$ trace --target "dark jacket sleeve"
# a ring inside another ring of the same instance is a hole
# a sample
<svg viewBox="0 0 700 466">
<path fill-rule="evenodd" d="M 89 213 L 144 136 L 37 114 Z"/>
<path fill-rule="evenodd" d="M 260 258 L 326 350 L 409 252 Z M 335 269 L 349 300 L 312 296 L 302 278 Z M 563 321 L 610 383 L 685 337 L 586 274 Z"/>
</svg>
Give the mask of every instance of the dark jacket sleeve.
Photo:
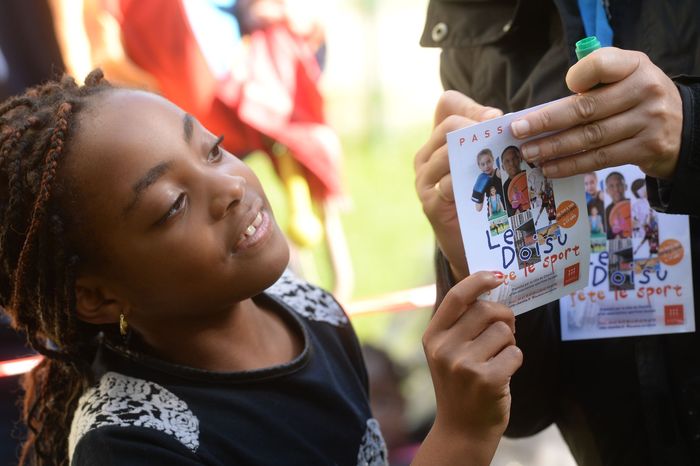
<svg viewBox="0 0 700 466">
<path fill-rule="evenodd" d="M 172 437 L 150 428 L 133 427 L 106 426 L 89 431 L 78 441 L 71 459 L 71 466 L 146 466 L 157 465 L 180 466 L 192 466 L 204 464 L 198 459 L 196 454 Z"/>
<path fill-rule="evenodd" d="M 559 313 L 557 301 L 516 316 L 516 343 L 523 353 L 524 363 L 511 380 L 511 388 L 512 400 L 510 421 L 505 434 L 512 437 L 530 436 L 544 429 L 554 422 L 558 403 L 558 394 L 561 377 L 559 375 Z M 449 262 L 436 246 L 435 260 L 436 272 L 436 294 L 435 311 L 451 287 L 455 284 L 450 271 Z"/>
<path fill-rule="evenodd" d="M 677 214 L 700 215 L 700 203 L 697 195 L 700 184 L 700 77 L 678 77 L 675 81 L 681 95 L 683 107 L 683 122 L 680 151 L 675 173 L 671 180 L 664 180 L 646 176 L 648 198 L 651 206 L 658 211 L 666 213 Z"/>
</svg>

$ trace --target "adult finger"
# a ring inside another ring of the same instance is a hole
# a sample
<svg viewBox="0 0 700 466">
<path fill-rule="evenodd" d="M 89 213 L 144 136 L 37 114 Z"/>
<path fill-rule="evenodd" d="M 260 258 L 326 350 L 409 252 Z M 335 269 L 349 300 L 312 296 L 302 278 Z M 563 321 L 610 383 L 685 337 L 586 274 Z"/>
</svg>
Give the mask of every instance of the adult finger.
<svg viewBox="0 0 700 466">
<path fill-rule="evenodd" d="M 453 114 L 442 120 L 433 130 L 428 140 L 418 151 L 414 160 L 414 168 L 416 169 L 428 161 L 436 150 L 446 144 L 446 133 L 470 126 L 476 123 L 474 120 L 459 115 Z"/>
<path fill-rule="evenodd" d="M 447 145 L 445 144 L 435 151 L 429 159 L 420 167 L 418 169 L 417 175 L 419 186 L 424 187 L 432 187 L 446 175 L 450 173 L 449 159 Z"/>
<path fill-rule="evenodd" d="M 503 274 L 499 272 L 489 272 L 482 271 L 473 274 L 459 282 L 448 292 L 432 318 L 424 335 L 444 330 L 450 328 L 467 310 L 477 299 L 480 295 L 490 290 L 495 288 L 503 283 Z"/>
<path fill-rule="evenodd" d="M 447 174 L 440 179 L 434 186 L 433 188 L 437 193 L 438 196 L 444 201 L 448 203 L 455 203 L 455 198 L 453 188 L 452 178 L 450 174 Z"/>
<path fill-rule="evenodd" d="M 499 109 L 492 107 L 481 105 L 469 97 L 457 91 L 451 90 L 447 90 L 441 96 L 436 107 L 434 123 L 436 125 L 443 121 L 448 115 L 460 115 L 469 118 L 478 122 L 485 121 L 503 115 L 503 112 Z"/>
<path fill-rule="evenodd" d="M 611 145 L 598 148 L 572 155 L 552 160 L 541 165 L 544 176 L 551 178 L 558 178 L 591 172 L 604 168 L 618 166 L 633 162 L 633 157 L 644 155 L 639 153 L 640 149 L 639 142 L 632 138 L 629 138 Z"/>
<path fill-rule="evenodd" d="M 534 136 L 549 131 L 558 131 L 605 118 L 631 109 L 648 99 L 649 78 L 638 73 L 625 80 L 583 93 L 574 95 L 560 99 L 522 116 L 511 123 L 511 129 L 515 137 L 522 138 Z"/>
<path fill-rule="evenodd" d="M 511 123 L 511 130 L 516 138 L 530 137 L 546 132 L 562 130 L 590 122 L 606 118 L 613 115 L 627 111 L 640 103 L 644 97 L 637 86 L 631 85 L 612 85 L 607 88 L 594 90 L 586 93 L 573 95 L 556 101 L 550 104 L 526 114 Z"/>
<path fill-rule="evenodd" d="M 579 93 L 587 91 L 599 84 L 606 84 L 621 81 L 636 71 L 646 56 L 640 52 L 625 50 L 613 47 L 606 47 L 595 51 L 572 66 L 569 70 L 566 77 L 567 86 L 575 93 Z"/>
<path fill-rule="evenodd" d="M 628 112 L 621 114 L 617 114 L 607 118 L 571 128 L 553 135 L 527 142 L 520 148 L 525 160 L 532 163 L 542 163 L 551 159 L 601 147 L 632 137 L 644 129 L 647 123 L 641 113 Z"/>
</svg>

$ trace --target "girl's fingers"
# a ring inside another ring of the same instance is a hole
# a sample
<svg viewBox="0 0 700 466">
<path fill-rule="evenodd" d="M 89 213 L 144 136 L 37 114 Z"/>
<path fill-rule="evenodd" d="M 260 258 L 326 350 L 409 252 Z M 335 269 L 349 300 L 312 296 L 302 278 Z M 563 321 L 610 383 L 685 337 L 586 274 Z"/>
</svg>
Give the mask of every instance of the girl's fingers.
<svg viewBox="0 0 700 466">
<path fill-rule="evenodd" d="M 492 377 L 500 381 L 504 384 L 508 382 L 511 376 L 522 366 L 523 360 L 523 353 L 516 345 L 509 345 L 504 348 L 489 361 L 488 361 L 486 370 L 490 372 Z"/>
<path fill-rule="evenodd" d="M 477 362 L 487 362 L 498 354 L 506 347 L 515 344 L 515 337 L 511 328 L 507 323 L 502 320 L 498 320 L 491 323 L 466 346 L 471 359 Z M 454 333 L 453 329 L 449 330 Z"/>
<path fill-rule="evenodd" d="M 503 283 L 503 277 L 502 273 L 486 272 L 481 271 L 473 274 L 459 282 L 448 292 L 431 320 L 425 333 L 427 338 L 433 333 L 442 331 L 447 329 L 454 325 L 458 320 L 476 300 L 478 296 L 490 290 L 495 288 Z"/>
<path fill-rule="evenodd" d="M 476 338 L 491 324 L 498 321 L 505 323 L 509 328 L 511 333 L 515 333 L 515 319 L 512 309 L 502 304 L 493 301 L 477 300 L 470 308 L 468 312 L 463 314 L 451 327 L 450 332 L 454 329 L 455 333 L 459 334 L 462 341 L 466 338 L 471 340 Z"/>
</svg>

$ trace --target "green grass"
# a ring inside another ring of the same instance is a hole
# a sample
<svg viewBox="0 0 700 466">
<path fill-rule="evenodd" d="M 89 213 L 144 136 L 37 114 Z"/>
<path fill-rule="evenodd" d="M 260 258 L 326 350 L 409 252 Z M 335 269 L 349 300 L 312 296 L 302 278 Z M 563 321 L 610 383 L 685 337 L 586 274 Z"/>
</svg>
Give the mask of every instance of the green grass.
<svg viewBox="0 0 700 466">
<path fill-rule="evenodd" d="M 428 136 L 430 130 L 428 126 L 404 130 L 400 133 L 388 133 L 370 139 L 364 135 L 340 135 L 344 150 L 343 179 L 350 202 L 348 209 L 342 213 L 342 221 L 352 259 L 355 279 L 353 298 L 364 298 L 431 283 L 434 279 L 431 261 L 433 246 L 431 228 L 422 213 L 414 188 L 413 155 Z M 287 220 L 284 193 L 266 156 L 255 154 L 246 159 L 262 180 L 278 221 L 284 230 Z M 333 281 L 324 247 L 318 247 L 313 250 L 314 262 L 318 270 L 318 281 L 321 286 L 331 289 Z"/>
</svg>

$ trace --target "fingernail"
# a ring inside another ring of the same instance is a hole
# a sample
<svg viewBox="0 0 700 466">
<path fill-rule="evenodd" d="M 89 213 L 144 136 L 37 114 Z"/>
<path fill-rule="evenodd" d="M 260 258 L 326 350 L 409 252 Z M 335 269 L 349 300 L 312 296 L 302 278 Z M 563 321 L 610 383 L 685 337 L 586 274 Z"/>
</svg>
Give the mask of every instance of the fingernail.
<svg viewBox="0 0 700 466">
<path fill-rule="evenodd" d="M 485 119 L 490 119 L 498 117 L 502 115 L 501 111 L 495 108 L 492 108 L 483 113 L 482 117 Z"/>
<path fill-rule="evenodd" d="M 542 167 L 542 171 L 545 177 L 549 177 L 554 176 L 559 172 L 558 167 L 555 165 L 548 165 Z"/>
<path fill-rule="evenodd" d="M 502 280 L 504 278 L 504 274 L 502 272 L 498 271 L 494 271 L 492 272 L 496 279 Z"/>
<path fill-rule="evenodd" d="M 540 152 L 539 146 L 535 145 L 527 145 L 521 147 L 521 151 L 524 158 L 528 161 L 534 161 L 538 156 Z"/>
<path fill-rule="evenodd" d="M 517 120 L 511 123 L 511 129 L 513 133 L 517 137 L 522 137 L 528 134 L 530 130 L 530 126 L 528 120 Z"/>
</svg>

